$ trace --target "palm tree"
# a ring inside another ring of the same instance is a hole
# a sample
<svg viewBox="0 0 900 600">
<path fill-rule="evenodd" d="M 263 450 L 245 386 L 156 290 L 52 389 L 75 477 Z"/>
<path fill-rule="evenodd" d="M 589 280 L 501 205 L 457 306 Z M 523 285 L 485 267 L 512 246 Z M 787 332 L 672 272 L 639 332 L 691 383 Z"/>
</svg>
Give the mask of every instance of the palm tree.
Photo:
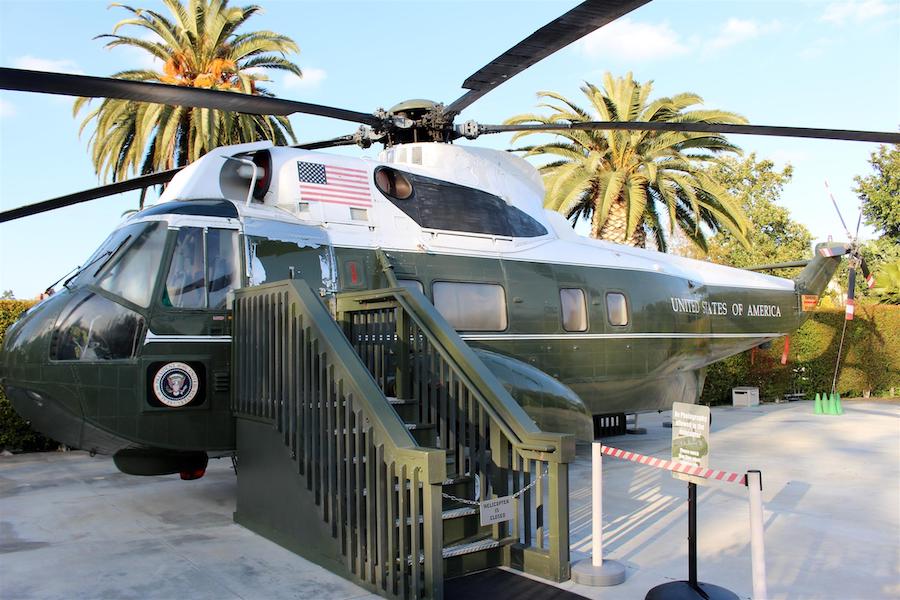
<svg viewBox="0 0 900 600">
<path fill-rule="evenodd" d="M 121 46 L 140 48 L 162 63 L 162 72 L 150 69 L 125 70 L 112 76 L 116 78 L 271 96 L 257 82 L 268 80 L 262 70 L 280 70 L 302 76 L 300 68 L 285 58 L 285 53 L 299 51 L 297 44 L 287 37 L 269 31 L 237 32 L 249 18 L 261 10 L 259 6 L 231 7 L 226 0 L 188 0 L 186 7 L 178 0 L 163 0 L 172 18 L 154 11 L 116 4 L 133 15 L 116 24 L 112 33 L 98 37 L 110 39 L 106 48 Z M 105 180 L 111 174 L 113 181 L 126 178 L 128 172 L 144 174 L 185 165 L 217 146 L 268 139 L 280 145 L 295 137 L 287 117 L 239 114 L 210 109 L 170 106 L 107 98 L 87 114 L 81 125 L 81 133 L 92 122 L 95 127 L 90 139 L 95 170 Z M 117 35 L 118 30 L 126 25 L 149 30 L 150 36 L 136 37 Z M 74 103 L 73 114 L 78 115 L 90 100 L 81 97 Z"/>
<path fill-rule="evenodd" d="M 667 219 L 670 234 L 677 226 L 705 252 L 706 240 L 701 224 L 714 233 L 724 227 L 745 244 L 747 221 L 738 203 L 720 183 L 710 176 L 707 167 L 715 163 L 720 153 L 741 153 L 720 134 L 605 130 L 581 131 L 560 131 L 555 142 L 516 148 L 527 156 L 547 156 L 555 159 L 540 166 L 546 188 L 545 207 L 562 212 L 574 222 L 581 218 L 590 218 L 592 237 L 643 248 L 648 233 L 653 237 L 659 250 L 666 251 L 668 244 L 664 223 Z M 689 92 L 650 101 L 652 82 L 640 84 L 629 73 L 622 79 L 605 73 L 603 89 L 587 82 L 581 89 L 590 101 L 593 113 L 580 107 L 560 94 L 549 91 L 538 92 L 538 96 L 550 101 L 539 106 L 554 111 L 548 116 L 533 114 L 519 115 L 507 120 L 507 124 L 539 123 L 546 124 L 597 121 L 633 121 L 744 124 L 746 119 L 737 114 L 716 110 L 685 110 L 703 102 L 700 96 Z M 534 132 L 517 133 L 512 142 Z"/>
</svg>

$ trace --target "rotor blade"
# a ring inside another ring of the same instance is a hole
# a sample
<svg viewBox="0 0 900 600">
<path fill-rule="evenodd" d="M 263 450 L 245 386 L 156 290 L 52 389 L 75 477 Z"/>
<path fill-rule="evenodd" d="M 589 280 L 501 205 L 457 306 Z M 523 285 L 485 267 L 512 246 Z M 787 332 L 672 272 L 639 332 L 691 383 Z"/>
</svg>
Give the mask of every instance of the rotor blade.
<svg viewBox="0 0 900 600">
<path fill-rule="evenodd" d="M 621 130 L 666 131 L 704 133 L 719 133 L 824 139 L 872 142 L 894 144 L 900 143 L 900 133 L 774 126 L 701 123 L 648 122 L 637 121 L 596 121 L 553 124 L 489 125 L 479 125 L 479 135 L 486 134 L 527 131 L 602 130 Z"/>
<path fill-rule="evenodd" d="M 326 140 L 293 145 L 290 147 L 299 149 L 312 150 L 334 147 L 352 145 L 356 144 L 356 140 L 354 135 L 350 134 Z"/>
<path fill-rule="evenodd" d="M 453 115 L 459 113 L 476 100 L 512 77 L 548 56 L 608 23 L 649 2 L 649 0 L 587 0 L 553 21 L 542 27 L 471 75 L 463 82 L 462 88 L 470 90 L 445 108 L 445 114 Z"/>
<path fill-rule="evenodd" d="M 849 229 L 848 228 L 836 201 L 831 191 L 827 180 L 825 180 L 825 186 L 831 200 L 848 237 L 852 241 L 853 239 L 850 235 Z"/>
<path fill-rule="evenodd" d="M 69 74 L 4 68 L 0 68 L 0 89 L 84 97 L 112 98 L 180 106 L 198 107 L 251 114 L 284 116 L 296 113 L 303 113 L 378 126 L 382 121 L 372 114 L 308 103 L 255 95 L 173 85 Z"/>
<path fill-rule="evenodd" d="M 62 196 L 52 199 L 0 212 L 0 223 L 5 222 L 40 213 L 120 193 L 148 187 L 165 183 L 171 180 L 182 168 L 176 168 L 102 186 Z"/>
<path fill-rule="evenodd" d="M 855 242 L 858 239 L 859 231 L 861 223 L 862 213 L 861 209 L 859 212 L 858 220 L 854 236 L 851 240 Z"/>
<path fill-rule="evenodd" d="M 851 265 L 849 269 L 848 284 L 848 288 L 847 295 L 848 303 L 850 303 L 854 300 L 855 296 L 856 273 L 856 269 L 853 265 L 853 261 L 851 258 Z"/>
<path fill-rule="evenodd" d="M 867 266 L 866 262 L 864 258 L 860 257 L 860 265 L 863 276 L 865 281 L 868 288 L 872 288 L 875 284 L 876 280 L 873 274 L 871 274 Z"/>
</svg>

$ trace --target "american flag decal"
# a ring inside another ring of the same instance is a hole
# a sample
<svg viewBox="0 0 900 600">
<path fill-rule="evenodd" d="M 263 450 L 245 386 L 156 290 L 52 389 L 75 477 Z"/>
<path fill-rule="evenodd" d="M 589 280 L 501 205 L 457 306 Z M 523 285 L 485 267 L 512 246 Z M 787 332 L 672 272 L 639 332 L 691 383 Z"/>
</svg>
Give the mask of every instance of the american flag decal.
<svg viewBox="0 0 900 600">
<path fill-rule="evenodd" d="M 372 203 L 372 197 L 370 192 L 369 181 L 366 170 L 343 167 L 317 163 L 298 162 L 298 172 L 301 197 L 302 201 L 314 201 L 360 207 L 370 207 Z"/>
</svg>

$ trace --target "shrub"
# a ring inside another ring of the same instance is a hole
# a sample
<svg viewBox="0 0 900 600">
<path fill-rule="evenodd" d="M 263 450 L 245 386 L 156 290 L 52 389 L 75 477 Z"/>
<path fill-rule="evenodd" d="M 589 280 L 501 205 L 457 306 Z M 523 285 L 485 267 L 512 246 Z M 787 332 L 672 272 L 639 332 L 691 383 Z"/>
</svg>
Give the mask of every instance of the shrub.
<svg viewBox="0 0 900 600">
<path fill-rule="evenodd" d="M 709 366 L 702 401 L 709 404 L 731 403 L 731 387 L 748 385 L 759 387 L 761 399 L 773 400 L 791 392 L 805 393 L 810 397 L 819 392 L 830 392 L 844 320 L 844 311 L 820 310 L 811 315 L 805 324 L 791 336 L 791 346 L 787 365 L 780 364 L 784 338 L 775 340 L 770 349 L 745 352 Z M 835 389 L 843 396 L 858 396 L 866 392 L 882 395 L 892 388 L 900 388 L 900 306 L 879 305 L 857 306 L 856 318 L 847 325 L 839 375 Z"/>
<path fill-rule="evenodd" d="M 20 417 L 14 410 L 1 387 L 0 389 L 0 448 L 12 450 L 35 451 L 47 450 L 56 448 L 59 444 L 31 429 L 27 422 Z M 2 345 L 6 330 L 18 317 L 22 313 L 33 305 L 34 301 L 10 300 L 0 300 L 0 343 Z"/>
</svg>

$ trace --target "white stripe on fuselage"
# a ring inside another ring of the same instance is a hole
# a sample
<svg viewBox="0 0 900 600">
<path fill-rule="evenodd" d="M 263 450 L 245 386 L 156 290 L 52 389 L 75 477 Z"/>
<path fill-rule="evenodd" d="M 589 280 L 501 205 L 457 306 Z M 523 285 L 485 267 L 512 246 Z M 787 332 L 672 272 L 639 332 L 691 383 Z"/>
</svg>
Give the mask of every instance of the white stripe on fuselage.
<svg viewBox="0 0 900 600">
<path fill-rule="evenodd" d="M 179 343 L 190 342 L 194 343 L 213 342 L 231 342 L 233 337 L 225 335 L 216 336 L 212 335 L 158 335 L 149 330 L 143 344 L 156 343 Z"/>
<path fill-rule="evenodd" d="M 762 332 L 758 333 L 680 333 L 671 332 L 667 333 L 613 333 L 603 334 L 581 333 L 555 334 L 508 334 L 504 333 L 488 334 L 459 334 L 463 340 L 481 341 L 522 340 L 565 340 L 588 339 L 698 339 L 709 338 L 713 339 L 728 338 L 775 338 L 785 335 L 781 333 Z"/>
</svg>

